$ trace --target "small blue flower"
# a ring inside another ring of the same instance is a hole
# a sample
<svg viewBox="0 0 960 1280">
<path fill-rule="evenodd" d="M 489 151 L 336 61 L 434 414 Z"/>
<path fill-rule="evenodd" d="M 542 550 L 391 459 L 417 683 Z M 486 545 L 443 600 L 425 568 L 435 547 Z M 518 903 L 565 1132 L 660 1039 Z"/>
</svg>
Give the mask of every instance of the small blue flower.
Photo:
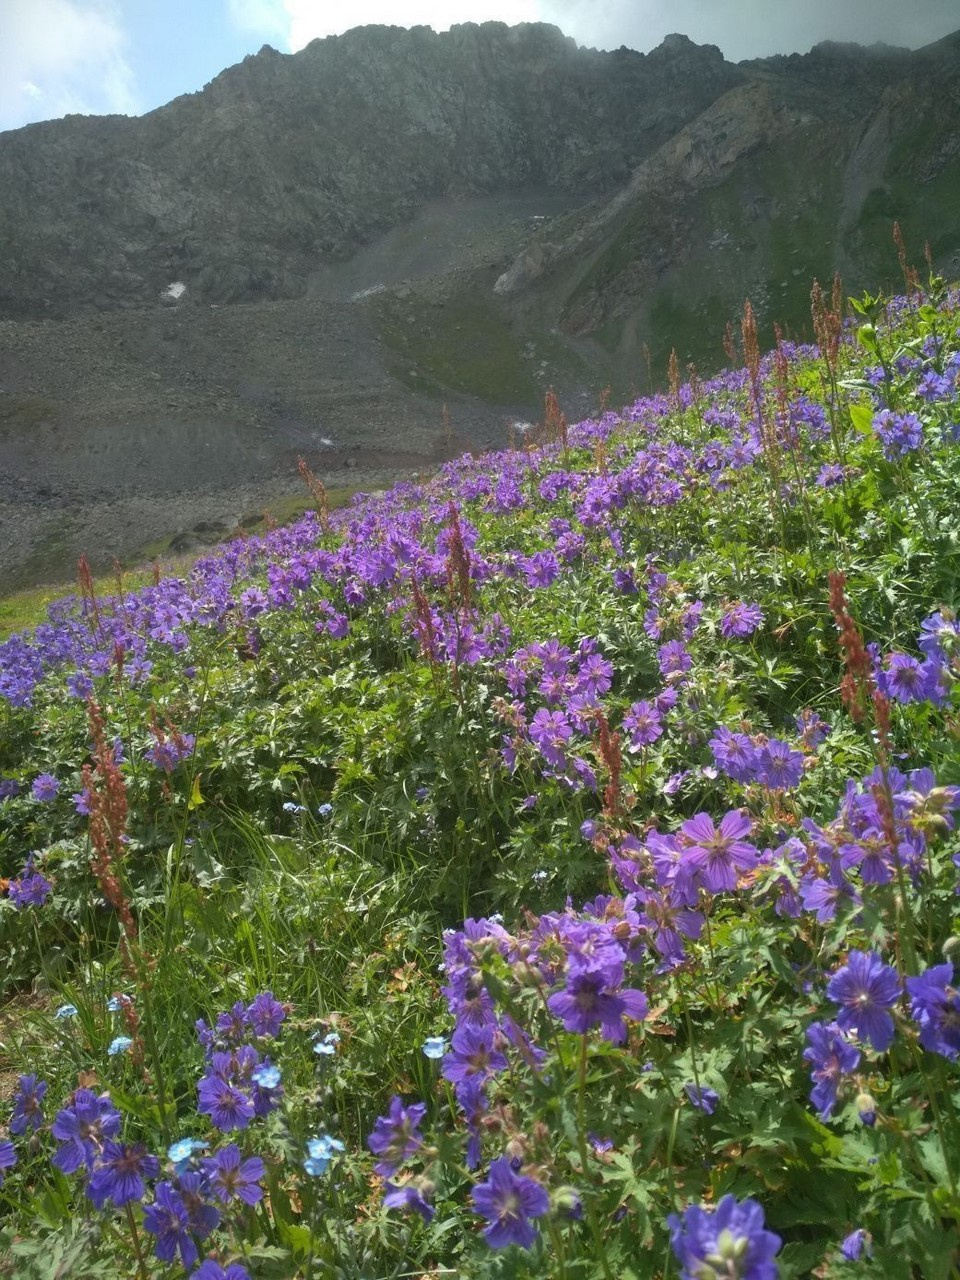
<svg viewBox="0 0 960 1280">
<path fill-rule="evenodd" d="M 106 1007 L 109 1012 L 119 1012 L 123 1007 L 124 1002 L 119 995 L 112 995 L 108 1001 Z"/>
<path fill-rule="evenodd" d="M 265 1064 L 252 1071 L 251 1080 L 265 1089 L 274 1089 L 281 1081 L 281 1071 L 279 1067 L 273 1064 Z"/>
<path fill-rule="evenodd" d="M 78 1010 L 76 1006 L 68 1003 L 61 1006 L 57 1009 L 54 1015 L 56 1020 L 63 1020 L 74 1017 L 78 1014 Z"/>
<path fill-rule="evenodd" d="M 443 1058 L 447 1051 L 447 1042 L 445 1038 L 441 1036 L 436 1036 L 427 1038 L 422 1047 L 422 1052 L 428 1059 L 435 1060 L 439 1060 Z"/>
<path fill-rule="evenodd" d="M 344 1144 L 339 1140 L 328 1135 L 322 1136 L 308 1140 L 307 1145 L 308 1158 L 304 1162 L 304 1169 L 310 1176 L 322 1176 L 327 1170 L 331 1160 L 335 1154 L 344 1150 Z"/>
<path fill-rule="evenodd" d="M 167 1158 L 174 1163 L 178 1164 L 191 1158 L 194 1152 L 206 1149 L 207 1143 L 191 1137 L 187 1137 L 178 1140 L 169 1146 L 167 1150 Z"/>
<path fill-rule="evenodd" d="M 334 1056 L 336 1052 L 336 1047 L 340 1042 L 340 1035 L 335 1031 L 330 1031 L 321 1038 L 316 1039 L 313 1044 L 313 1049 L 314 1053 L 320 1056 Z"/>
<path fill-rule="evenodd" d="M 132 1038 L 128 1036 L 121 1035 L 114 1038 L 107 1049 L 108 1056 L 116 1056 L 128 1051 L 133 1043 Z"/>
<path fill-rule="evenodd" d="M 319 816 L 324 817 L 328 816 L 333 811 L 333 807 L 331 803 L 326 803 L 326 802 L 318 806 L 317 812 Z"/>
<path fill-rule="evenodd" d="M 292 801 L 287 801 L 283 803 L 282 807 L 285 812 L 294 813 L 302 813 L 307 811 L 305 806 L 296 803 Z"/>
</svg>

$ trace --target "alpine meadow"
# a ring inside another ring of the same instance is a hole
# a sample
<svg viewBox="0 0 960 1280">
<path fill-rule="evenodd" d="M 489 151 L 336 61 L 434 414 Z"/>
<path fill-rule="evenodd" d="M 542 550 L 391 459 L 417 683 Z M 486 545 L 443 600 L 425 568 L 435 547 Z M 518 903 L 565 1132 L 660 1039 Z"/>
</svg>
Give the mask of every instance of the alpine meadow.
<svg viewBox="0 0 960 1280">
<path fill-rule="evenodd" d="M 105 591 L 82 563 L 78 591 L 0 647 L 2 860 L 4 1119 L 0 1269 L 14 1277 L 558 1277 L 943 1277 L 957 1275 L 960 1159 L 958 934 L 960 439 L 960 293 L 906 265 L 903 295 L 846 300 L 841 284 L 812 290 L 813 346 L 783 340 L 762 355 L 750 304 L 726 339 L 729 368 L 707 381 L 671 362 L 668 390 L 571 425 L 550 396 L 541 425 L 510 449 L 450 460 L 433 476 L 328 512 L 323 485 L 303 466 L 316 507 L 292 525 L 222 545 L 179 577 Z"/>
</svg>

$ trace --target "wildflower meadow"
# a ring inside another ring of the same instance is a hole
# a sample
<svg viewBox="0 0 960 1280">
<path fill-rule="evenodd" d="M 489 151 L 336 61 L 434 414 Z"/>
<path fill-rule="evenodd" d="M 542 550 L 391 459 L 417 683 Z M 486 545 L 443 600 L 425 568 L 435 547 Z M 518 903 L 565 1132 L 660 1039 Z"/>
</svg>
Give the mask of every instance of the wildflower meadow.
<svg viewBox="0 0 960 1280">
<path fill-rule="evenodd" d="M 751 307 L 725 339 L 729 368 L 709 381 L 671 361 L 668 390 L 570 426 L 551 395 L 541 427 L 514 449 L 451 461 L 434 476 L 327 512 L 322 484 L 303 466 L 317 508 L 293 525 L 223 545 L 182 576 L 102 593 L 81 562 L 78 593 L 50 607 L 48 619 L 0 644 L 0 1184 L 0 1273 L 22 1280 L 541 1277 L 557 1280 L 769 1280 L 794 1277 L 949 1280 L 960 1275 L 960 621 L 960 292 L 909 271 L 903 296 L 846 299 L 840 284 L 812 295 L 813 346 L 778 338 L 762 355 Z"/>
</svg>

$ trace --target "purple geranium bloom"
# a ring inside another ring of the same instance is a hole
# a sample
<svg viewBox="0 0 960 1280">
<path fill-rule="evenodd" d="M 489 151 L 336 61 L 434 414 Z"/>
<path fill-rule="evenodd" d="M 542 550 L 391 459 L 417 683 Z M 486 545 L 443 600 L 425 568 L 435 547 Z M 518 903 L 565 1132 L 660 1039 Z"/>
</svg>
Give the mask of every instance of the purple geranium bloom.
<svg viewBox="0 0 960 1280">
<path fill-rule="evenodd" d="M 491 1162 L 488 1182 L 477 1185 L 472 1192 L 473 1202 L 478 1212 L 488 1219 L 488 1225 L 484 1230 L 484 1235 L 491 1248 L 500 1248 L 514 1243 L 529 1249 L 536 1240 L 537 1232 L 531 1220 L 547 1213 L 549 1209 L 549 1197 L 545 1188 L 539 1183 L 514 1171 L 511 1160 L 501 1157 Z"/>
<path fill-rule="evenodd" d="M 895 970 L 884 964 L 877 954 L 851 951 L 846 964 L 831 977 L 826 992 L 829 999 L 842 1006 L 836 1022 L 842 1030 L 855 1033 L 868 1040 L 877 1051 L 885 1051 L 891 1045 L 894 1035 L 894 1022 L 888 1011 L 901 996 L 900 980 Z"/>
<path fill-rule="evenodd" d="M 425 1198 L 424 1190 L 417 1179 L 400 1185 L 387 1182 L 384 1191 L 383 1204 L 386 1209 L 399 1209 L 403 1211 L 414 1211 L 420 1214 L 425 1222 L 430 1222 L 435 1214 L 435 1210 Z"/>
<path fill-rule="evenodd" d="M 594 1026 L 600 1025 L 603 1037 L 614 1043 L 622 1043 L 626 1035 L 625 1017 L 640 1022 L 647 1014 L 647 1000 L 642 992 L 632 988 L 618 989 L 610 984 L 606 975 L 600 971 L 572 976 L 564 989 L 550 996 L 547 1002 L 550 1011 L 561 1020 L 566 1030 L 583 1035 Z"/>
<path fill-rule="evenodd" d="M 707 1277 L 734 1277 L 738 1280 L 776 1280 L 778 1269 L 774 1257 L 781 1245 L 781 1237 L 764 1229 L 764 1213 L 760 1204 L 750 1198 L 739 1204 L 733 1195 L 729 1194 L 721 1199 L 714 1210 L 697 1205 L 689 1205 L 681 1217 L 672 1213 L 667 1220 L 674 1253 L 680 1264 L 682 1280 L 703 1280 Z"/>
<path fill-rule="evenodd" d="M 60 786 L 58 779 L 49 773 L 42 773 L 35 779 L 31 787 L 31 793 L 34 799 L 43 802 L 51 802 L 56 799 Z"/>
<path fill-rule="evenodd" d="M 258 1181 L 264 1176 L 264 1163 L 257 1155 L 244 1160 L 237 1144 L 230 1144 L 217 1153 L 214 1157 L 202 1160 L 202 1164 L 207 1176 L 207 1185 L 211 1194 L 225 1206 L 235 1197 L 248 1205 L 254 1205 L 262 1199 L 263 1193 Z"/>
<path fill-rule="evenodd" d="M 954 985 L 954 967 L 950 962 L 927 968 L 923 974 L 905 979 L 910 1000 L 910 1012 L 920 1029 L 920 1041 L 924 1048 L 955 1061 L 960 1053 L 960 992 Z"/>
<path fill-rule="evenodd" d="M 105 1140 L 115 1138 L 119 1132 L 122 1119 L 120 1113 L 113 1109 L 109 1095 L 97 1095 L 87 1089 L 79 1089 L 74 1094 L 72 1103 L 60 1111 L 54 1120 L 51 1131 L 60 1144 L 52 1159 L 53 1164 L 64 1173 L 70 1174 L 82 1167 L 92 1167 L 96 1155 Z"/>
<path fill-rule="evenodd" d="M 757 753 L 757 779 L 772 790 L 784 790 L 797 786 L 802 778 L 804 765 L 803 754 L 794 750 L 785 742 L 778 739 L 771 739 Z"/>
<path fill-rule="evenodd" d="M 276 1037 L 285 1018 L 286 1013 L 283 1005 L 275 999 L 271 991 L 266 991 L 257 995 L 247 1008 L 246 1018 L 256 1036 L 267 1037 Z"/>
<path fill-rule="evenodd" d="M 198 1250 L 191 1233 L 190 1214 L 179 1191 L 170 1182 L 162 1181 L 156 1185 L 154 1202 L 144 1208 L 143 1223 L 145 1229 L 157 1237 L 155 1252 L 160 1261 L 172 1263 L 178 1250 L 185 1269 L 191 1268 L 198 1258 Z"/>
<path fill-rule="evenodd" d="M 128 1203 L 141 1201 L 145 1192 L 144 1178 L 155 1177 L 159 1171 L 159 1160 L 154 1156 L 149 1154 L 144 1143 L 124 1144 L 107 1141 L 89 1178 L 86 1193 L 97 1209 L 103 1209 L 107 1202 L 112 1201 L 118 1208 Z"/>
<path fill-rule="evenodd" d="M 8 888 L 9 895 L 15 906 L 21 910 L 28 906 L 42 907 L 52 890 L 52 885 L 44 876 L 34 869 L 32 860 L 28 860 L 19 878 L 10 881 Z"/>
<path fill-rule="evenodd" d="M 746 734 L 733 732 L 726 727 L 720 726 L 709 743 L 716 764 L 735 780 L 745 784 L 754 780 L 758 763 L 758 752 L 756 746 Z"/>
<path fill-rule="evenodd" d="M 16 1152 L 12 1144 L 7 1141 L 0 1141 L 0 1186 L 3 1186 L 4 1176 L 4 1170 L 13 1167 L 17 1162 L 17 1157 Z"/>
<path fill-rule="evenodd" d="M 472 1077 L 479 1078 L 481 1082 L 498 1071 L 505 1070 L 508 1064 L 504 1054 L 494 1046 L 495 1030 L 491 1024 L 476 1026 L 460 1024 L 451 1037 L 451 1049 L 443 1059 L 442 1070 L 443 1077 L 455 1084 Z"/>
<path fill-rule="evenodd" d="M 751 635 L 761 624 L 764 616 L 759 604 L 738 602 L 729 607 L 721 618 L 720 627 L 722 635 L 726 638 L 741 638 Z"/>
<path fill-rule="evenodd" d="M 673 640 L 659 647 L 658 652 L 658 662 L 660 671 L 665 679 L 676 679 L 692 668 L 692 657 L 681 640 Z"/>
<path fill-rule="evenodd" d="M 705 1086 L 699 1086 L 694 1083 L 686 1083 L 684 1088 L 692 1105 L 708 1114 L 713 1114 L 719 1101 L 719 1095 L 713 1090 Z"/>
<path fill-rule="evenodd" d="M 14 1106 L 8 1128 L 12 1134 L 21 1135 L 27 1132 L 28 1127 L 35 1131 L 43 1124 L 42 1102 L 48 1087 L 47 1082 L 38 1080 L 36 1075 L 21 1075 L 19 1079 L 17 1091 L 14 1097 Z"/>
<path fill-rule="evenodd" d="M 751 820 L 739 810 L 733 810 L 724 815 L 717 829 L 708 813 L 700 813 L 683 823 L 680 830 L 690 843 L 684 854 L 684 862 L 697 871 L 704 886 L 711 893 L 736 889 L 739 871 L 748 871 L 757 867 L 758 853 L 755 847 L 739 838 L 751 832 Z"/>
<path fill-rule="evenodd" d="M 880 673 L 879 682 L 883 692 L 901 704 L 938 699 L 938 686 L 941 668 L 934 660 L 928 659 L 922 664 L 907 654 L 895 652 L 888 656 L 885 669 Z"/>
<path fill-rule="evenodd" d="M 189 1280 L 250 1280 L 249 1272 L 242 1264 L 236 1263 L 231 1264 L 224 1269 L 215 1259 L 207 1258 L 191 1276 Z"/>
<path fill-rule="evenodd" d="M 209 1116 L 214 1125 L 223 1132 L 246 1128 L 255 1114 L 252 1100 L 245 1094 L 219 1075 L 212 1074 L 202 1078 L 198 1084 L 198 1111 Z"/>
<path fill-rule="evenodd" d="M 826 1025 L 816 1021 L 808 1027 L 806 1033 L 807 1046 L 802 1057 L 811 1064 L 811 1076 L 815 1083 L 810 1095 L 811 1101 L 818 1107 L 820 1118 L 823 1122 L 829 1118 L 836 1102 L 841 1077 L 852 1072 L 857 1068 L 861 1056 L 858 1050 L 845 1039 L 839 1026 L 835 1023 Z"/>
<path fill-rule="evenodd" d="M 631 705 L 623 720 L 623 727 L 630 735 L 631 749 L 637 750 L 649 745 L 658 739 L 663 733 L 660 714 L 655 704 L 647 700 L 641 700 Z"/>
<path fill-rule="evenodd" d="M 374 1129 L 367 1139 L 367 1145 L 374 1154 L 380 1157 L 374 1167 L 377 1173 L 384 1177 L 392 1177 L 403 1163 L 413 1155 L 422 1144 L 422 1136 L 416 1131 L 426 1112 L 426 1104 L 417 1103 L 405 1108 L 400 1097 L 395 1095 L 391 1100 L 387 1116 L 378 1116 Z"/>
<path fill-rule="evenodd" d="M 920 448 L 923 442 L 923 427 L 916 414 L 897 414 L 888 409 L 884 409 L 873 418 L 873 428 L 881 443 L 884 455 L 889 460 L 894 460 Z"/>
</svg>

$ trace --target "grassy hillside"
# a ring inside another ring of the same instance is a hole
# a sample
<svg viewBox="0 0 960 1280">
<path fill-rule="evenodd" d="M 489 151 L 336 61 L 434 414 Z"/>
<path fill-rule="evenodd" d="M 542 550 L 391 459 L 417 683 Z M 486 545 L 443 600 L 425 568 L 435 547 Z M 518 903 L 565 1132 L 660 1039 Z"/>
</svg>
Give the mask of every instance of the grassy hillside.
<svg viewBox="0 0 960 1280">
<path fill-rule="evenodd" d="M 568 427 L 555 402 L 527 447 L 450 461 L 435 476 L 220 547 L 174 576 L 110 596 L 89 577 L 38 626 L 0 643 L 0 965 L 6 1002 L 0 1014 L 0 1274 L 15 1276 L 259 1278 L 446 1276 L 559 1278 L 955 1277 L 960 1263 L 958 876 L 960 294 L 935 278 L 903 299 L 863 299 L 845 321 L 840 297 L 814 307 L 819 348 L 784 343 L 761 359 L 752 312 L 744 313 L 735 368 Z"/>
</svg>

